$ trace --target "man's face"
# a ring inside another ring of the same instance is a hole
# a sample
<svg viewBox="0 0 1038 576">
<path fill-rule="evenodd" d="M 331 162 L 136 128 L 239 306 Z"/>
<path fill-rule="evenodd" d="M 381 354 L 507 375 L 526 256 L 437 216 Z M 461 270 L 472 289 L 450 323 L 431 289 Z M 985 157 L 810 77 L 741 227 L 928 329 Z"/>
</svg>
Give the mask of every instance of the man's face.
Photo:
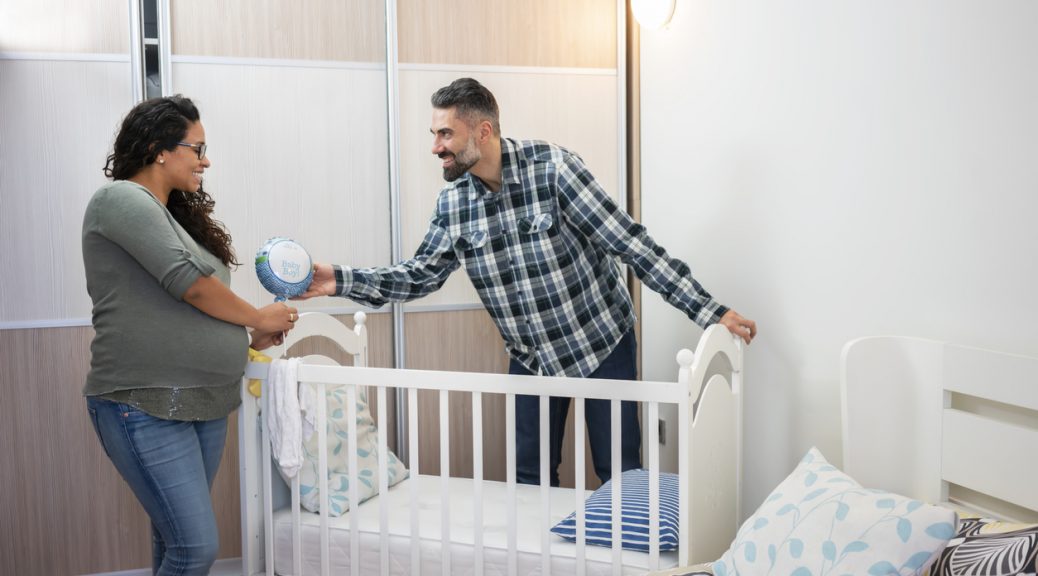
<svg viewBox="0 0 1038 576">
<path fill-rule="evenodd" d="M 472 168 L 481 158 L 481 152 L 476 141 L 477 132 L 470 127 L 465 121 L 457 116 L 455 108 L 445 109 L 433 108 L 432 123 L 430 130 L 434 137 L 432 153 L 438 156 L 442 161 L 443 178 L 448 182 L 458 179 Z"/>
</svg>

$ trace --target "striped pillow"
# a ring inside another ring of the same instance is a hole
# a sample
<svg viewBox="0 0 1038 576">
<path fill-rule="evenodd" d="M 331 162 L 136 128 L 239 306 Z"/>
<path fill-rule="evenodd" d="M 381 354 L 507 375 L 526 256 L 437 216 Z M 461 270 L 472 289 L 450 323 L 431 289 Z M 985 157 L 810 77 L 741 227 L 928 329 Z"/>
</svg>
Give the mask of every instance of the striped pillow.
<svg viewBox="0 0 1038 576">
<path fill-rule="evenodd" d="M 634 469 L 623 472 L 621 483 L 621 504 L 622 548 L 645 552 L 649 551 L 649 470 Z M 660 473 L 659 506 L 659 550 L 664 551 L 675 550 L 678 545 L 679 508 L 678 503 L 678 475 L 669 473 Z M 612 547 L 611 499 L 612 487 L 610 480 L 596 490 L 585 503 L 586 544 Z M 550 530 L 568 541 L 576 541 L 576 516 L 574 512 Z"/>
</svg>

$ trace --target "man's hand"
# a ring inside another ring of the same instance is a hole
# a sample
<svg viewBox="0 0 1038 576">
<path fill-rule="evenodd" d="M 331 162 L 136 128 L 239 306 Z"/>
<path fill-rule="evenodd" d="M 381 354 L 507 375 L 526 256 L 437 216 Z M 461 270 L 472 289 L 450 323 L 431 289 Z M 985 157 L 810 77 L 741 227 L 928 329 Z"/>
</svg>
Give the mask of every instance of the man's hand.
<svg viewBox="0 0 1038 576">
<path fill-rule="evenodd" d="M 756 336 L 757 330 L 755 322 L 743 317 L 735 311 L 731 309 L 723 315 L 719 322 L 727 328 L 732 334 L 741 338 L 748 344 Z"/>
<path fill-rule="evenodd" d="M 336 283 L 333 269 L 330 264 L 322 263 L 318 263 L 314 265 L 314 271 L 313 278 L 309 287 L 303 294 L 297 297 L 292 300 L 303 300 L 319 296 L 331 296 L 335 294 Z"/>
</svg>

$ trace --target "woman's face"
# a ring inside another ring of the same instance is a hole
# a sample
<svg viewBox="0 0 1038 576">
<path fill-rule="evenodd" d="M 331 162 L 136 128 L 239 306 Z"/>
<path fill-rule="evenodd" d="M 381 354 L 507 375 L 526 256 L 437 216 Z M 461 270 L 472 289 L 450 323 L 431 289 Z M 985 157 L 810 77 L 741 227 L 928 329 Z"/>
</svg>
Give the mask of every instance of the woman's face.
<svg viewBox="0 0 1038 576">
<path fill-rule="evenodd" d="M 172 188 L 192 193 L 197 192 L 202 184 L 204 170 L 210 166 L 210 160 L 203 154 L 199 157 L 205 143 L 205 132 L 201 122 L 195 122 L 190 124 L 182 142 L 172 150 L 164 153 L 164 166 L 169 177 Z"/>
</svg>

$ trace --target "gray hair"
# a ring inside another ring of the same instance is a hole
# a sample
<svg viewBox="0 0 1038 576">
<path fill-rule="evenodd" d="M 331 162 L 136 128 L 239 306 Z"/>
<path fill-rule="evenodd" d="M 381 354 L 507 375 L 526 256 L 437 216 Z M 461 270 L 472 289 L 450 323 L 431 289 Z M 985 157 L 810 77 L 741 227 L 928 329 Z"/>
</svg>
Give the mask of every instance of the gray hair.
<svg viewBox="0 0 1038 576">
<path fill-rule="evenodd" d="M 488 89 L 473 78 L 461 78 L 454 81 L 449 85 L 438 89 L 431 97 L 432 107 L 439 109 L 455 108 L 458 116 L 472 127 L 479 121 L 485 120 L 490 122 L 495 135 L 500 136 L 499 110 L 495 97 Z"/>
</svg>

